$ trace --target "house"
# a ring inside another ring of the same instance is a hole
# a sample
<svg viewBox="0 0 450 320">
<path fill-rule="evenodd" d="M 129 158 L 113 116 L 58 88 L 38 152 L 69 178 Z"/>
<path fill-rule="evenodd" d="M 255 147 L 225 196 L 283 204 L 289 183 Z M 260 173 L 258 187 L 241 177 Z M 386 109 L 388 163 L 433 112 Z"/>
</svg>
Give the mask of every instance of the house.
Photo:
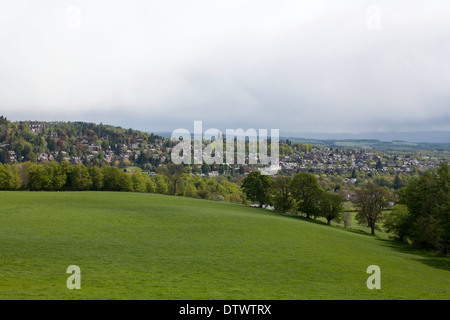
<svg viewBox="0 0 450 320">
<path fill-rule="evenodd" d="M 16 161 L 17 159 L 15 151 L 11 150 L 10 152 L 9 150 L 9 157 L 11 161 Z"/>
<path fill-rule="evenodd" d="M 210 177 L 215 177 L 219 176 L 219 175 L 218 171 L 213 171 L 208 173 Z"/>
</svg>

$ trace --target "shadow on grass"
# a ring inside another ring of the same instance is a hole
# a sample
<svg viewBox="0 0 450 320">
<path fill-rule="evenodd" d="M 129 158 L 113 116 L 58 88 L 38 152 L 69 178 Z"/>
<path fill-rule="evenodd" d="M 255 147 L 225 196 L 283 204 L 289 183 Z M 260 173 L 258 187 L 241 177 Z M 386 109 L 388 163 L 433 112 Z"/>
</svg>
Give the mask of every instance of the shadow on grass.
<svg viewBox="0 0 450 320">
<path fill-rule="evenodd" d="M 254 207 L 255 210 L 259 210 L 259 213 L 269 214 L 292 219 L 300 220 L 309 223 L 317 224 L 356 234 L 370 237 L 374 237 L 378 241 L 380 241 L 381 245 L 402 253 L 410 254 L 415 256 L 413 259 L 429 266 L 435 268 L 447 271 L 450 271 L 450 259 L 446 256 L 415 247 L 409 244 L 395 240 L 390 240 L 378 238 L 376 235 L 372 235 L 364 231 L 350 228 L 346 228 L 339 226 L 326 224 L 325 222 L 290 213 L 284 213 L 280 211 L 271 211 L 264 209 Z"/>
<path fill-rule="evenodd" d="M 271 211 L 270 213 L 275 215 L 299 220 L 310 223 L 318 224 L 361 235 L 376 238 L 377 241 L 380 241 L 382 246 L 388 247 L 393 250 L 404 253 L 414 255 L 413 259 L 429 266 L 435 268 L 447 271 L 450 271 L 450 259 L 444 255 L 439 254 L 415 247 L 409 244 L 394 240 L 381 239 L 364 231 L 333 225 L 327 225 L 325 222 L 307 218 L 303 216 L 288 213 L 284 213 L 277 211 Z"/>
<path fill-rule="evenodd" d="M 409 254 L 416 256 L 412 259 L 434 268 L 443 270 L 450 271 L 450 259 L 444 255 L 428 251 L 413 246 L 396 240 L 392 240 L 378 239 L 381 243 L 382 246 L 388 247 L 394 250 L 402 253 Z"/>
<path fill-rule="evenodd" d="M 263 210 L 267 212 L 260 212 L 267 214 L 274 215 L 282 217 L 294 219 L 309 223 L 321 225 L 340 230 L 361 235 L 365 236 L 374 237 L 374 236 L 362 230 L 359 230 L 351 228 L 345 228 L 341 226 L 335 225 L 328 225 L 326 222 L 314 219 L 315 218 L 306 218 L 305 216 L 293 214 L 291 213 L 284 213 L 280 211 L 273 210 L 273 211 L 268 210 L 254 207 L 254 208 L 258 210 Z"/>
</svg>

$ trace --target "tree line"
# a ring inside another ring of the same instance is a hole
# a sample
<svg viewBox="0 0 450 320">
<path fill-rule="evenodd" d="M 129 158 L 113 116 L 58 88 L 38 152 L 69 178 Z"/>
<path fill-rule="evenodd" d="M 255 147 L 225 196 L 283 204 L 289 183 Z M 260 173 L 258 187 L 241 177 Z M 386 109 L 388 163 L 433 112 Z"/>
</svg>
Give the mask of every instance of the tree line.
<svg viewBox="0 0 450 320">
<path fill-rule="evenodd" d="M 186 173 L 184 167 L 170 164 L 165 167 L 160 167 L 159 174 L 151 176 L 143 172 L 134 172 L 110 166 L 97 167 L 91 166 L 87 167 L 82 164 L 72 165 L 66 161 L 61 162 L 37 163 L 26 162 L 12 165 L 0 163 L 0 190 L 57 191 L 111 191 L 156 193 L 239 203 L 246 203 L 245 197 L 237 184 L 223 177 L 210 178 L 190 175 Z"/>
<path fill-rule="evenodd" d="M 248 199 L 258 204 L 261 208 L 268 205 L 273 205 L 275 209 L 284 212 L 291 210 L 297 211 L 305 214 L 307 218 L 316 217 L 325 217 L 329 225 L 333 220 L 339 221 L 340 215 L 343 211 L 342 197 L 335 193 L 324 191 L 320 185 L 316 177 L 310 173 L 302 172 L 297 174 L 292 178 L 288 176 L 277 176 L 274 178 L 262 174 L 258 171 L 253 171 L 244 178 L 241 186 Z"/>
<path fill-rule="evenodd" d="M 383 227 L 385 231 L 391 233 L 399 240 L 427 249 L 447 254 L 450 246 L 450 178 L 449 167 L 447 163 L 441 163 L 436 171 L 427 171 L 423 175 L 416 177 L 404 187 L 394 192 L 390 191 L 388 187 L 371 182 L 357 189 L 352 201 L 357 210 L 355 217 L 359 224 L 369 227 L 372 235 Z M 329 225 L 333 220 L 338 222 L 345 217 L 343 210 L 342 197 L 335 193 L 323 189 L 315 176 L 309 173 L 298 173 L 292 177 L 286 176 L 279 176 L 272 178 L 257 171 L 248 174 L 242 181 L 242 188 L 247 198 L 261 207 L 273 205 L 275 209 L 284 212 L 290 211 L 296 213 L 304 214 L 308 218 L 324 217 Z"/>
<path fill-rule="evenodd" d="M 445 163 L 441 163 L 435 172 L 429 171 L 414 180 L 405 187 L 398 191 L 398 203 L 392 212 L 387 218 L 384 223 L 385 228 L 390 232 L 395 234 L 399 240 L 410 242 L 424 248 L 448 254 L 450 246 L 450 177 L 449 166 Z"/>
</svg>

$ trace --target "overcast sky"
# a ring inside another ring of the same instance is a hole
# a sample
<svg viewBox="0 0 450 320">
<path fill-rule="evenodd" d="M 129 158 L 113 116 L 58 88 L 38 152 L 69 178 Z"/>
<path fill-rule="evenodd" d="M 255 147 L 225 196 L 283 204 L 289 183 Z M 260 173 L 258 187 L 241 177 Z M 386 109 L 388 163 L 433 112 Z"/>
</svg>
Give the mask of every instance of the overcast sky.
<svg viewBox="0 0 450 320">
<path fill-rule="evenodd" d="M 54 120 L 100 122 L 148 131 L 171 131 L 177 128 L 193 128 L 193 120 L 203 120 L 203 128 L 262 128 L 298 132 L 344 132 L 450 130 L 450 0 L 372 0 L 313 1 L 287 0 L 102 0 L 30 0 L 0 1 L 0 113 L 12 120 Z"/>
</svg>

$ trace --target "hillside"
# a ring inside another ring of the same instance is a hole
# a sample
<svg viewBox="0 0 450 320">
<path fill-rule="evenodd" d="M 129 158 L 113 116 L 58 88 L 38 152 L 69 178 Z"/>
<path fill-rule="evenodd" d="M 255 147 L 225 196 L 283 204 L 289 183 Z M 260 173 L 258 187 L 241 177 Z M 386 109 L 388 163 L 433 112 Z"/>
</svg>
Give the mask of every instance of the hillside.
<svg viewBox="0 0 450 320">
<path fill-rule="evenodd" d="M 35 162 L 69 161 L 74 164 L 83 163 L 87 165 L 100 166 L 105 165 L 128 166 L 132 163 L 142 166 L 146 165 L 148 169 L 154 168 L 161 163 L 166 163 L 171 144 L 170 140 L 150 133 L 108 125 L 83 122 L 60 122 L 26 121 L 12 122 L 0 115 L 0 163 Z"/>
<path fill-rule="evenodd" d="M 100 192 L 0 192 L 0 244 L 1 260 L 0 299 L 284 299 L 450 299 L 450 260 L 386 240 L 277 214 L 260 209 L 227 203 L 151 194 Z M 66 268 L 70 265 L 78 265 L 81 270 L 81 290 L 68 290 Z M 371 265 L 378 265 L 381 269 L 381 290 L 368 290 L 366 268 Z"/>
</svg>

